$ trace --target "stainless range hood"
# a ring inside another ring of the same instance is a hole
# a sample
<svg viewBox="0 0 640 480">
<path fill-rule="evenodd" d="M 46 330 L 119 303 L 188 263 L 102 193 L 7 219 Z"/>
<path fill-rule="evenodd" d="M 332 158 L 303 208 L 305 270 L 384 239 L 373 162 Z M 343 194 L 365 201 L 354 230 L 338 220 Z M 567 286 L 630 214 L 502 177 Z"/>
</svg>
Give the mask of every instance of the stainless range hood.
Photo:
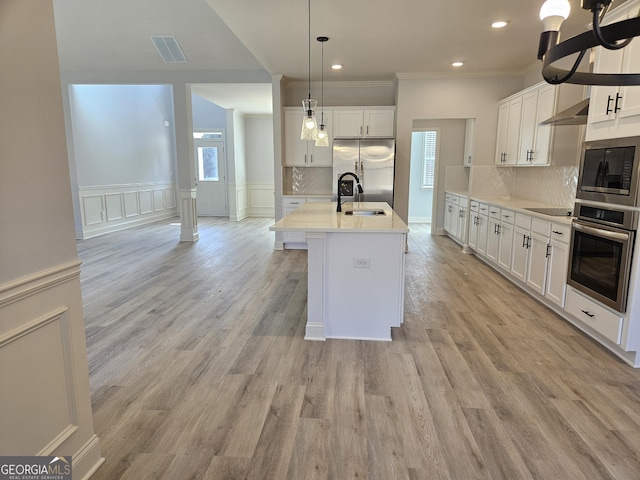
<svg viewBox="0 0 640 480">
<path fill-rule="evenodd" d="M 582 125 L 587 123 L 587 118 L 589 106 L 589 98 L 588 98 L 574 105 L 546 120 L 540 123 L 540 125 Z"/>
</svg>

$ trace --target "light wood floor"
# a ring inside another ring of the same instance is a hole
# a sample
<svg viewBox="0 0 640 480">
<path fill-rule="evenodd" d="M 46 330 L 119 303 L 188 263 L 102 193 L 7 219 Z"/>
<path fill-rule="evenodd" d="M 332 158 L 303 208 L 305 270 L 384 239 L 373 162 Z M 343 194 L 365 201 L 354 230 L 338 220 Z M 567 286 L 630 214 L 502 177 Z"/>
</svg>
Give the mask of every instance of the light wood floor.
<svg viewBox="0 0 640 480">
<path fill-rule="evenodd" d="M 411 225 L 407 263 L 405 323 L 393 332 L 393 342 L 345 341 L 310 342 L 302 340 L 306 315 L 306 251 L 273 251 L 273 234 L 266 230 L 273 221 L 259 218 L 234 223 L 221 219 L 200 219 L 200 239 L 196 244 L 178 243 L 179 227 L 164 222 L 79 242 L 94 420 L 105 462 L 93 479 L 216 479 L 333 480 L 608 479 L 640 479 L 640 371 L 630 368 L 472 256 L 461 254 L 460 247 L 448 238 L 430 236 L 425 226 Z"/>
</svg>

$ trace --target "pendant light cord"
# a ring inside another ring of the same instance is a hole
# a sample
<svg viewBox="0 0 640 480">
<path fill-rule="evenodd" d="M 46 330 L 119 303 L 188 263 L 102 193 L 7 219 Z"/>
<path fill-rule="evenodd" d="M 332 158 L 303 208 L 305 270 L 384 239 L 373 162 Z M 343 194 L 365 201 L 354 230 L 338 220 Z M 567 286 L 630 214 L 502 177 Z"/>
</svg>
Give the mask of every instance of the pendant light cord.
<svg viewBox="0 0 640 480">
<path fill-rule="evenodd" d="M 311 100 L 311 0 L 308 0 L 308 28 L 309 32 L 308 39 L 308 99 Z"/>
<path fill-rule="evenodd" d="M 321 117 L 321 126 L 324 126 L 324 71 L 324 41 L 322 41 L 321 44 L 321 79 L 321 100 L 322 104 Z"/>
</svg>

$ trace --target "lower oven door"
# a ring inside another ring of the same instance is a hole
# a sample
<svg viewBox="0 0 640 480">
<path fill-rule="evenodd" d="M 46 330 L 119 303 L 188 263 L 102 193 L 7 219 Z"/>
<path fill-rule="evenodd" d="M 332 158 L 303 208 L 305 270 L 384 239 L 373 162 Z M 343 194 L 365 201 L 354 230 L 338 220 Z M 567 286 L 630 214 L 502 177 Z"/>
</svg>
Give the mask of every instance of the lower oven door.
<svg viewBox="0 0 640 480">
<path fill-rule="evenodd" d="M 633 248 L 634 232 L 578 220 L 574 220 L 572 231 L 570 262 L 568 274 L 568 284 L 606 305 L 622 313 L 626 311 L 626 307 Z"/>
</svg>

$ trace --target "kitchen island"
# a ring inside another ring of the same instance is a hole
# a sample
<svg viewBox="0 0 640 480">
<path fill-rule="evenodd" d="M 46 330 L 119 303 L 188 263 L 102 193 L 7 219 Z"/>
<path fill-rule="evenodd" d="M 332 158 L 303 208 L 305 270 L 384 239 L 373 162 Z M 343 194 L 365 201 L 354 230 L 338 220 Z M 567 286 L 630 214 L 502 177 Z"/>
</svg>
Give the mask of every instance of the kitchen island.
<svg viewBox="0 0 640 480">
<path fill-rule="evenodd" d="M 337 212 L 335 203 L 306 203 L 271 226 L 270 231 L 304 232 L 308 245 L 308 292 L 305 340 L 323 340 L 330 338 L 373 340 L 391 340 L 391 327 L 399 327 L 403 321 L 404 305 L 404 259 L 408 227 L 386 202 L 363 202 L 345 203 L 342 207 L 342 212 Z"/>
</svg>

